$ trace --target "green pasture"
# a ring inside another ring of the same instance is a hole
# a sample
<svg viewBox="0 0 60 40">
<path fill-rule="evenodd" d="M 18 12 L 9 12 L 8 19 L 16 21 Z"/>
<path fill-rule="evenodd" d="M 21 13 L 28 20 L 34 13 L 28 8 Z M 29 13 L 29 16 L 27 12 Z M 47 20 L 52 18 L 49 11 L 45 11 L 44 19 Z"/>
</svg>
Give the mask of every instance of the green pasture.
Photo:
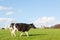
<svg viewBox="0 0 60 40">
<path fill-rule="evenodd" d="M 0 29 L 0 40 L 60 40 L 60 29 L 30 29 L 29 32 L 29 37 L 28 37 L 24 34 L 22 35 L 24 36 L 20 37 L 20 32 L 16 32 L 16 37 L 12 37 L 9 30 L 4 30 Z"/>
</svg>

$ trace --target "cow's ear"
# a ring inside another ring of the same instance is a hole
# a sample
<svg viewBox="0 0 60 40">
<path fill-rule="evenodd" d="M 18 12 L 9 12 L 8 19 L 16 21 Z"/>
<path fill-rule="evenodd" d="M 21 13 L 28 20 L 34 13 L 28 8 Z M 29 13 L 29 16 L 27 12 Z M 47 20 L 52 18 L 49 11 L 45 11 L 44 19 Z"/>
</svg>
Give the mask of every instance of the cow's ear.
<svg viewBox="0 0 60 40">
<path fill-rule="evenodd" d="M 29 24 L 32 25 L 33 25 L 33 23 Z"/>
</svg>

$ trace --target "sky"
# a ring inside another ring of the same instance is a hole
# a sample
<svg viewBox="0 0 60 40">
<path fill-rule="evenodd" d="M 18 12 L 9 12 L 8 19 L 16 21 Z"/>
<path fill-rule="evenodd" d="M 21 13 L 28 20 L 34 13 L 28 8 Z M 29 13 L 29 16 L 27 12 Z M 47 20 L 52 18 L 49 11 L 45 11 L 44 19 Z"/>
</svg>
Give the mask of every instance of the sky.
<svg viewBox="0 0 60 40">
<path fill-rule="evenodd" d="M 7 25 L 12 22 L 26 23 L 30 24 L 28 23 L 34 23 L 34 25 L 37 25 L 35 26 L 40 27 L 41 23 L 43 25 L 53 25 L 59 23 L 60 23 L 60 0 L 0 0 L 0 24 L 1 26 L 0 27 L 5 27 L 5 25 Z"/>
</svg>

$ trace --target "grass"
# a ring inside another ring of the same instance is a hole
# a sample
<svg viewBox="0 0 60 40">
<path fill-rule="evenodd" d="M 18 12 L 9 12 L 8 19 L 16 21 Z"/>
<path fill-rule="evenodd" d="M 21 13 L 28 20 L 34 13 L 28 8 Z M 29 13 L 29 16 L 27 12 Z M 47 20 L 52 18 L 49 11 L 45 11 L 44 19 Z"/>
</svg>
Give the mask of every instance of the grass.
<svg viewBox="0 0 60 40">
<path fill-rule="evenodd" d="M 17 37 L 16 35 L 16 37 L 12 37 L 10 34 L 10 31 L 8 30 L 0 30 L 0 40 L 60 40 L 60 29 L 31 29 L 29 32 L 29 37 L 25 36 L 25 33 L 21 38 L 20 36 L 20 32 L 16 32 Z"/>
</svg>

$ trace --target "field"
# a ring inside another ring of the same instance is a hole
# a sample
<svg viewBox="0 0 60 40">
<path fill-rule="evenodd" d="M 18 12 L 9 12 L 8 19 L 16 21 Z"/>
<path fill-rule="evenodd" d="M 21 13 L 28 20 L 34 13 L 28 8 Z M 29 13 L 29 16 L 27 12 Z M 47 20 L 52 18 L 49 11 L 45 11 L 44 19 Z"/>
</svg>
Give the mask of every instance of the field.
<svg viewBox="0 0 60 40">
<path fill-rule="evenodd" d="M 4 30 L 0 29 L 0 40 L 60 40 L 60 29 L 31 29 L 29 32 L 29 37 L 28 37 L 24 34 L 21 38 L 20 36 L 20 32 L 16 32 L 17 37 L 16 35 L 16 37 L 12 37 L 10 34 L 10 31 L 8 30 Z"/>
</svg>

